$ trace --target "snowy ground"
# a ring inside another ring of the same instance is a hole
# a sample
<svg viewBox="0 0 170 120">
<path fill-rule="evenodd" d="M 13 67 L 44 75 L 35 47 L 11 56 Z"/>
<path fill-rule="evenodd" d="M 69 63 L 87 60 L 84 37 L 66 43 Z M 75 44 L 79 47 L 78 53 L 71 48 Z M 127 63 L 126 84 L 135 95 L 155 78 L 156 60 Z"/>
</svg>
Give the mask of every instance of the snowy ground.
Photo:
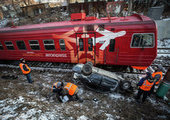
<svg viewBox="0 0 170 120">
<path fill-rule="evenodd" d="M 68 81 L 72 82 L 72 73 L 69 71 L 57 71 L 53 72 L 34 70 L 32 72 L 32 77 L 35 83 L 31 84 L 27 83 L 26 77 L 22 75 L 18 68 L 10 68 L 0 67 L 0 76 L 11 73 L 17 75 L 18 75 L 18 79 L 13 80 L 11 79 L 4 79 L 0 78 L 0 119 L 3 120 L 13 119 L 18 120 L 24 120 L 28 119 L 33 120 L 78 120 L 118 120 L 116 119 L 125 120 L 130 120 L 155 119 L 164 120 L 170 118 L 170 109 L 166 102 L 164 103 L 157 99 L 153 96 L 147 100 L 145 104 L 136 104 L 134 97 L 134 93 L 123 94 L 117 93 L 112 93 L 106 94 L 96 93 L 84 88 L 84 86 L 79 82 L 77 83 L 80 89 L 80 96 L 84 99 L 83 103 L 79 103 L 78 101 L 74 101 L 66 103 L 59 103 L 54 94 L 50 97 L 51 93 L 50 90 L 53 83 L 57 81 L 64 81 L 68 82 Z M 135 81 L 137 77 L 132 75 L 126 78 L 130 79 L 135 86 L 137 81 Z M 97 99 L 94 101 L 93 99 Z"/>
<path fill-rule="evenodd" d="M 163 66 L 170 66 L 170 49 L 158 49 L 157 52 L 157 56 L 155 60 L 154 59 L 154 64 L 161 64 Z M 170 38 L 168 39 L 158 40 L 158 46 L 156 47 L 161 48 L 170 48 Z"/>
</svg>

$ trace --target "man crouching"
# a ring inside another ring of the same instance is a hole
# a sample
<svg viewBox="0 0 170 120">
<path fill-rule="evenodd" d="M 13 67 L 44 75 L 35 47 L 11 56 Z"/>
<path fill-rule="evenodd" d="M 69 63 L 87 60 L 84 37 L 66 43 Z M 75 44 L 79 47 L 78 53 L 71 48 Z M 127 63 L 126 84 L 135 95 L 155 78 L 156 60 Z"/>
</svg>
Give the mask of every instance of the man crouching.
<svg viewBox="0 0 170 120">
<path fill-rule="evenodd" d="M 76 85 L 72 83 L 67 82 L 69 83 L 57 82 L 53 84 L 52 88 L 52 92 L 56 93 L 56 96 L 60 102 L 74 101 L 79 100 L 80 102 L 84 102 L 77 96 L 79 95 L 77 95 L 79 90 L 77 85 Z"/>
</svg>

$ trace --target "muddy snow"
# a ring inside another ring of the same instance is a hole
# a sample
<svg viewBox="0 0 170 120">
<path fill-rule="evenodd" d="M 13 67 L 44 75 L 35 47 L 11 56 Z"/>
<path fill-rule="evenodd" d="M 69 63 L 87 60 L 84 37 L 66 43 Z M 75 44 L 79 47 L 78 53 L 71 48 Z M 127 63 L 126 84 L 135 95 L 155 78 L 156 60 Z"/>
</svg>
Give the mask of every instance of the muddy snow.
<svg viewBox="0 0 170 120">
<path fill-rule="evenodd" d="M 8 68 L 0 65 L 0 119 L 3 120 L 13 119 L 18 120 L 24 120 L 28 119 L 33 120 L 118 120 L 116 119 L 125 120 L 139 120 L 146 119 L 165 120 L 170 118 L 170 108 L 167 103 L 157 98 L 153 95 L 147 99 L 146 103 L 142 104 L 137 104 L 134 98 L 136 91 L 135 87 L 134 92 L 130 93 L 120 93 L 116 92 L 104 94 L 94 92 L 87 89 L 84 86 L 81 82 L 75 81 L 72 80 L 73 74 L 71 71 L 50 71 L 46 70 L 45 72 L 39 69 L 33 70 L 31 74 L 34 81 L 34 84 L 29 84 L 26 79 L 26 78 L 21 72 L 18 68 Z M 73 101 L 66 103 L 60 103 L 56 98 L 55 94 L 51 94 L 51 88 L 52 84 L 57 81 L 61 81 L 70 82 L 77 84 L 80 89 L 79 95 L 84 101 L 81 103 L 77 101 Z M 2 79 L 1 76 L 9 74 L 17 75 L 18 79 Z M 135 85 L 138 81 L 136 77 L 130 76 L 132 77 L 128 77 Z"/>
</svg>

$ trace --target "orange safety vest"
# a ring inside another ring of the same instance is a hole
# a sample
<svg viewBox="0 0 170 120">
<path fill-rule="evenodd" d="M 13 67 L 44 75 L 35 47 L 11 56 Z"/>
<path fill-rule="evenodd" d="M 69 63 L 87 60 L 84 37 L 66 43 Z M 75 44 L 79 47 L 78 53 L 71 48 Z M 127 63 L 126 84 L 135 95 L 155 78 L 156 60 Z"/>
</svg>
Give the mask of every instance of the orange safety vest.
<svg viewBox="0 0 170 120">
<path fill-rule="evenodd" d="M 158 85 L 159 84 L 162 78 L 162 74 L 164 74 L 160 71 L 161 72 L 154 72 L 152 75 L 153 78 L 157 75 L 159 74 L 161 76 L 159 80 L 154 84 Z"/>
<path fill-rule="evenodd" d="M 152 87 L 154 84 L 154 82 L 151 83 L 147 80 L 145 80 L 143 84 L 142 85 L 141 87 L 140 85 L 140 89 L 144 90 L 145 91 L 150 91 Z"/>
<path fill-rule="evenodd" d="M 21 70 L 22 70 L 23 74 L 29 74 L 31 70 L 27 65 L 27 64 L 20 63 L 19 65 Z M 23 68 L 23 65 L 25 65 L 28 70 L 29 71 L 25 71 Z"/>
<path fill-rule="evenodd" d="M 67 83 L 65 87 L 64 88 L 68 90 L 69 94 L 70 95 L 74 95 L 75 92 L 78 87 L 75 85 L 71 83 Z"/>
</svg>

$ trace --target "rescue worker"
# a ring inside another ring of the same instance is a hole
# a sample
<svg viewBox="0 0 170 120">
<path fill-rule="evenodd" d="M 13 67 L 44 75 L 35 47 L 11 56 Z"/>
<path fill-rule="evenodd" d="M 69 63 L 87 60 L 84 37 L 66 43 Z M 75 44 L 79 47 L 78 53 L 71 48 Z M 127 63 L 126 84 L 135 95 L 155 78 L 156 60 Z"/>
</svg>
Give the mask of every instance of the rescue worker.
<svg viewBox="0 0 170 120">
<path fill-rule="evenodd" d="M 21 57 L 19 66 L 22 72 L 27 78 L 28 82 L 31 83 L 33 82 L 31 78 L 31 72 L 30 74 L 31 70 L 26 63 L 25 59 L 23 57 L 22 59 Z"/>
<path fill-rule="evenodd" d="M 78 94 L 78 89 L 77 85 L 76 85 L 72 83 L 65 83 L 61 82 L 57 82 L 53 84 L 52 88 L 52 92 L 57 93 L 56 96 L 61 103 L 64 96 L 68 96 L 69 100 L 71 101 L 75 100 L 79 100 L 81 102 L 83 101 L 78 97 L 77 92 Z"/>
<path fill-rule="evenodd" d="M 148 95 L 150 96 L 154 91 L 156 85 L 157 86 L 160 84 L 162 77 L 163 74 L 161 66 L 158 65 L 155 70 L 156 71 L 152 73 L 152 78 L 153 78 L 155 82 L 150 91 Z"/>
<path fill-rule="evenodd" d="M 66 85 L 64 87 L 64 94 L 68 96 L 71 101 L 76 100 L 80 100 L 82 103 L 82 100 L 78 97 L 77 92 L 78 94 L 78 89 L 77 85 L 76 85 L 72 83 L 68 83 L 70 82 L 66 83 Z"/>
<path fill-rule="evenodd" d="M 56 96 L 61 103 L 62 101 L 60 97 L 61 96 L 63 96 L 63 89 L 64 83 L 62 82 L 57 82 L 53 84 L 52 88 L 52 92 L 57 94 L 56 95 Z"/>
<path fill-rule="evenodd" d="M 146 75 L 146 77 L 144 77 L 139 81 L 140 82 L 136 85 L 139 86 L 138 92 L 136 98 L 137 102 L 141 102 L 139 100 L 142 94 L 143 94 L 142 101 L 143 103 L 145 101 L 149 93 L 149 92 L 154 84 L 154 80 L 152 78 L 151 73 L 147 72 Z"/>
</svg>

